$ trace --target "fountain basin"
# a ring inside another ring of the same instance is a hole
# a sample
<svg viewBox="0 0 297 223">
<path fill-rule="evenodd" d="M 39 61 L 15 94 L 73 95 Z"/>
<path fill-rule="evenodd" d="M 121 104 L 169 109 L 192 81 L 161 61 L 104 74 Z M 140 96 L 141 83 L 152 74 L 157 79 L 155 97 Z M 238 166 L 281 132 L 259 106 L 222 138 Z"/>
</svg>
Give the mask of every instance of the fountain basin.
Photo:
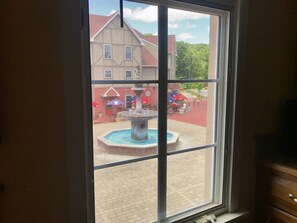
<svg viewBox="0 0 297 223">
<path fill-rule="evenodd" d="M 117 113 L 119 117 L 129 119 L 131 122 L 131 139 L 139 141 L 148 140 L 148 120 L 155 118 L 159 115 L 156 111 L 148 110 L 138 110 L 140 111 L 134 110 L 135 111 L 129 110 L 131 111 L 125 111 Z"/>
<path fill-rule="evenodd" d="M 157 129 L 148 129 L 148 140 L 134 140 L 130 138 L 131 133 L 131 129 L 118 129 L 114 130 L 108 131 L 98 136 L 97 141 L 100 149 L 107 153 L 113 154 L 130 155 L 143 156 L 148 155 L 157 154 Z M 170 151 L 175 150 L 177 144 L 180 136 L 176 133 L 168 130 L 167 135 L 167 150 Z"/>
</svg>

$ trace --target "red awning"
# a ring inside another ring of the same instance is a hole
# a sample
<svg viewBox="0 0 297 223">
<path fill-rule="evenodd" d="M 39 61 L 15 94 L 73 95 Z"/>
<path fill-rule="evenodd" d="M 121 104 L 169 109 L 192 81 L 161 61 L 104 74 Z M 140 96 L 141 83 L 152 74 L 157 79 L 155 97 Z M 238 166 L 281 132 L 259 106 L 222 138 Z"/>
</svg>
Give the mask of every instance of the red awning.
<svg viewBox="0 0 297 223">
<path fill-rule="evenodd" d="M 98 107 L 99 105 L 96 101 L 92 101 L 92 107 Z"/>
<path fill-rule="evenodd" d="M 141 97 L 141 103 L 144 104 L 148 104 L 149 102 L 149 100 L 147 98 Z M 136 100 L 133 100 L 132 103 L 134 106 L 136 104 Z"/>
<path fill-rule="evenodd" d="M 189 99 L 188 98 L 180 93 L 174 96 L 173 97 L 174 100 L 180 100 L 178 101 L 183 100 Z"/>
</svg>

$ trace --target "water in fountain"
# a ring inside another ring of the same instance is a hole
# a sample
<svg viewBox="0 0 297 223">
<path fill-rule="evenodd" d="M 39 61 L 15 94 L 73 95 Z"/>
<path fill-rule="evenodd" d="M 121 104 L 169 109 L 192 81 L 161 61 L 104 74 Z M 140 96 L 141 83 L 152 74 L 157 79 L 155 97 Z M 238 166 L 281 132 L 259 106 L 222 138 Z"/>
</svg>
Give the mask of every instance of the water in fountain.
<svg viewBox="0 0 297 223">
<path fill-rule="evenodd" d="M 129 129 L 121 129 L 119 130 L 115 130 L 105 135 L 104 138 L 105 139 L 115 144 L 122 145 L 138 145 L 142 146 L 147 145 L 152 145 L 156 146 L 158 137 L 158 130 L 156 129 L 149 129 L 147 130 L 148 134 L 148 139 L 139 141 L 131 139 L 131 130 Z M 173 140 L 174 134 L 170 132 L 167 132 L 167 140 L 168 142 L 172 140 Z"/>
</svg>

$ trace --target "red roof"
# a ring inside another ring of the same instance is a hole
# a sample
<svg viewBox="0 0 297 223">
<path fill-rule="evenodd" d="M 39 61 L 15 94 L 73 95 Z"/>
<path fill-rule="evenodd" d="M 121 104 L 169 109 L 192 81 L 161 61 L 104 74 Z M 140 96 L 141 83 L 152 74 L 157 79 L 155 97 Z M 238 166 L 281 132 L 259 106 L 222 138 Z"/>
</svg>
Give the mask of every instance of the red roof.
<svg viewBox="0 0 297 223">
<path fill-rule="evenodd" d="M 105 16 L 90 14 L 89 16 L 90 38 L 91 38 L 105 25 L 109 22 L 109 20 L 113 17 L 115 13 L 109 16 Z"/>
<path fill-rule="evenodd" d="M 133 29 L 138 36 L 142 39 L 146 38 L 145 37 L 144 35 L 137 30 L 133 28 Z"/>
<path fill-rule="evenodd" d="M 142 65 L 147 66 L 155 66 L 159 65 L 157 63 L 157 59 L 144 47 L 143 46 L 141 50 L 142 58 Z"/>
<path fill-rule="evenodd" d="M 155 45 L 158 45 L 158 36 L 151 35 L 153 36 L 143 36 L 143 39 Z"/>
<path fill-rule="evenodd" d="M 138 36 L 142 39 L 147 41 L 157 46 L 158 44 L 158 36 L 154 35 L 146 36 L 139 32 L 138 30 L 134 29 L 134 30 Z M 168 52 L 170 53 L 174 53 L 175 45 L 175 35 L 168 35 Z"/>
<path fill-rule="evenodd" d="M 175 35 L 168 35 L 168 52 L 170 53 L 174 53 L 175 43 Z M 158 45 L 158 36 L 153 35 L 151 36 L 145 36 L 141 34 L 142 35 L 141 38 L 155 45 Z M 137 30 L 137 34 L 139 33 Z"/>
</svg>

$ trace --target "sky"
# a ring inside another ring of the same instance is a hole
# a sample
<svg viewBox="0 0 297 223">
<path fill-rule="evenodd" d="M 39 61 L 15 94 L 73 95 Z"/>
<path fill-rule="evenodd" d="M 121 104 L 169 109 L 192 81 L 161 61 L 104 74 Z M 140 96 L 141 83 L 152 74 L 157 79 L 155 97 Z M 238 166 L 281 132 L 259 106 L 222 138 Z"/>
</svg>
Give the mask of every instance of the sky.
<svg viewBox="0 0 297 223">
<path fill-rule="evenodd" d="M 209 15 L 174 9 L 169 8 L 168 15 L 168 33 L 176 35 L 176 41 L 183 41 L 191 43 L 209 43 Z M 125 1 L 124 0 L 123 5 L 124 17 L 132 27 L 144 34 L 152 34 L 157 35 L 157 7 L 152 5 L 136 3 Z M 119 10 L 119 0 L 89 0 L 89 10 L 90 14 L 103 15 L 107 16 Z"/>
</svg>

